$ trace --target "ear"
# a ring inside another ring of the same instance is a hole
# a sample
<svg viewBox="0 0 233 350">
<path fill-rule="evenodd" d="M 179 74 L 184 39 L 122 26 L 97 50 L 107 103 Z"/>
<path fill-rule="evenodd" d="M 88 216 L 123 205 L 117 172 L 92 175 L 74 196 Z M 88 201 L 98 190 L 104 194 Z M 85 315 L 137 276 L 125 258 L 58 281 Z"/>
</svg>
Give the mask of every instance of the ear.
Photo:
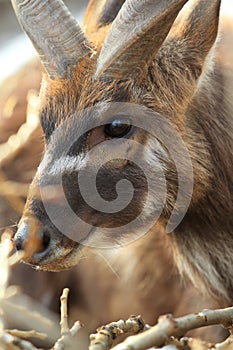
<svg viewBox="0 0 233 350">
<path fill-rule="evenodd" d="M 187 5 L 183 8 L 166 39 L 151 63 L 148 69 L 142 77 L 149 80 L 149 84 L 156 87 L 156 94 L 152 97 L 157 101 L 156 107 L 158 111 L 171 115 L 176 115 L 176 120 L 183 121 L 183 116 L 192 98 L 199 87 L 198 80 L 202 73 L 205 77 L 205 70 L 211 68 L 211 62 L 206 59 L 215 42 L 218 30 L 220 0 L 190 0 Z"/>
<path fill-rule="evenodd" d="M 149 0 L 126 0 L 113 23 L 109 32 L 106 38 L 102 49 L 98 59 L 95 77 L 126 79 L 143 73 L 146 67 L 148 67 L 158 51 L 166 37 L 179 12 L 187 0 L 165 0 L 161 1 Z"/>
<path fill-rule="evenodd" d="M 105 26 L 113 22 L 122 6 L 125 1 L 126 0 L 91 0 L 88 6 L 84 17 L 83 24 L 86 29 L 86 33 L 88 34 L 97 32 L 100 28 Z"/>
<path fill-rule="evenodd" d="M 177 25 L 173 28 L 169 36 L 169 39 L 174 40 L 174 48 L 176 47 L 180 54 L 193 71 L 197 78 L 198 78 L 202 70 L 204 62 L 216 39 L 218 31 L 219 15 L 221 0 L 213 0 L 209 1 L 205 0 L 193 0 L 187 4 L 179 16 Z"/>
</svg>

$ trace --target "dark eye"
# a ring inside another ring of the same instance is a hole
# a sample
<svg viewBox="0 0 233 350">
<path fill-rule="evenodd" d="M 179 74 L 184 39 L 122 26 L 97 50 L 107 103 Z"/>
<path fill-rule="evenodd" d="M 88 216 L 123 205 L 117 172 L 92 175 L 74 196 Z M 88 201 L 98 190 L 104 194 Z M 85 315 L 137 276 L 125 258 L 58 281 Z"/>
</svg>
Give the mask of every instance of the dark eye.
<svg viewBox="0 0 233 350">
<path fill-rule="evenodd" d="M 104 131 L 106 135 L 112 138 L 119 138 L 123 137 L 128 134 L 132 127 L 131 122 L 131 120 L 126 118 L 116 118 L 118 119 L 114 119 L 111 123 L 105 125 L 105 127 Z"/>
</svg>

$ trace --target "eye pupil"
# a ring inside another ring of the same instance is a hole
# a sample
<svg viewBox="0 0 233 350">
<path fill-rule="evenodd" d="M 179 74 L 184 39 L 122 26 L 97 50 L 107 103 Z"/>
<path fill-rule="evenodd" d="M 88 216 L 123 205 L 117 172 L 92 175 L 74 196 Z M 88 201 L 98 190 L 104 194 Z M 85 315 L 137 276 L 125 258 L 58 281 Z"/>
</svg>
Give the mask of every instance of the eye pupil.
<svg viewBox="0 0 233 350">
<path fill-rule="evenodd" d="M 123 119 L 119 119 L 121 118 L 113 120 L 111 123 L 105 125 L 105 130 L 104 130 L 106 135 L 113 138 L 119 138 L 123 137 L 128 134 L 132 126 L 130 120 L 125 118 Z"/>
</svg>

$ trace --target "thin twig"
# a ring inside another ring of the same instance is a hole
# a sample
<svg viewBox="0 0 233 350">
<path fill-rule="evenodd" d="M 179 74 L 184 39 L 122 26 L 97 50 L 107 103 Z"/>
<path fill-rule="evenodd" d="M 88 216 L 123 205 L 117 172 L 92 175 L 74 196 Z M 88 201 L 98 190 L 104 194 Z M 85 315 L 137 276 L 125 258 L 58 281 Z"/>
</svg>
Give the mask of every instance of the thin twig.
<svg viewBox="0 0 233 350">
<path fill-rule="evenodd" d="M 0 349 L 15 350 L 38 350 L 38 348 L 37 348 L 29 342 L 13 336 L 9 334 L 5 333 L 0 338 Z"/>
<path fill-rule="evenodd" d="M 69 329 L 68 322 L 67 304 L 68 300 L 69 289 L 65 288 L 60 299 L 61 303 L 60 312 L 61 310 L 61 319 L 60 323 L 61 331 L 61 336 L 57 341 L 52 349 L 53 350 L 64 350 L 69 348 L 72 344 L 73 338 L 82 327 L 83 325 L 78 321 L 75 322 L 71 329 Z"/>
<path fill-rule="evenodd" d="M 8 257 L 13 248 L 13 245 L 11 239 L 11 232 L 10 232 L 6 230 L 2 236 L 1 238 L 0 249 L 0 301 L 4 298 L 7 287 L 8 277 L 9 273 L 8 268 Z"/>
<path fill-rule="evenodd" d="M 5 175 L 1 169 L 0 172 L 0 181 L 1 187 L 0 194 L 5 197 L 11 206 L 21 215 L 25 204 L 24 199 L 23 201 L 21 194 L 23 193 L 18 193 L 17 189 L 16 191 L 16 186 L 12 187 L 11 186 Z M 26 185 L 21 185 L 24 186 Z"/>
<path fill-rule="evenodd" d="M 42 340 L 47 338 L 47 335 L 44 333 L 37 332 L 33 330 L 29 331 L 22 331 L 15 329 L 11 330 L 5 329 L 5 332 L 13 336 L 23 338 L 25 339 L 30 338 L 35 338 L 42 339 Z"/>
<path fill-rule="evenodd" d="M 4 143 L 0 145 L 0 165 L 3 166 L 8 162 L 13 159 L 28 142 L 31 138 L 33 133 L 36 131 L 39 126 L 38 108 L 39 104 L 39 100 L 37 95 L 33 92 L 28 92 L 28 96 L 27 115 L 26 122 L 22 124 L 16 134 L 10 136 L 8 140 Z"/>
<path fill-rule="evenodd" d="M 8 180 L 2 170 L 4 166 L 12 160 L 16 156 L 17 156 L 22 149 L 24 147 L 28 144 L 39 127 L 39 121 L 38 112 L 39 100 L 37 95 L 33 91 L 29 91 L 27 98 L 28 100 L 27 109 L 27 113 L 26 122 L 20 126 L 19 130 L 14 134 L 10 136 L 6 142 L 0 145 L 0 182 L 5 184 L 1 188 L 1 195 L 5 196 L 10 204 L 17 212 L 21 214 L 23 210 L 25 202 L 22 198 L 27 195 L 28 185 L 22 184 L 19 187 L 17 183 L 6 181 Z"/>
<path fill-rule="evenodd" d="M 60 296 L 61 307 L 60 305 L 61 319 L 60 323 L 61 331 L 61 335 L 69 331 L 68 321 L 67 304 L 68 300 L 69 290 L 68 288 L 64 288 L 63 291 L 61 298 Z"/>
<path fill-rule="evenodd" d="M 0 183 L 2 183 L 4 185 L 0 187 L 0 195 L 3 196 L 7 196 L 5 197 L 11 196 L 16 197 L 14 196 L 21 197 L 26 197 L 28 193 L 29 185 L 30 184 L 26 184 L 19 182 L 11 181 L 7 180 L 6 176 L 4 176 L 3 172 L 0 172 Z M 23 203 L 25 202 L 23 201 L 22 201 Z"/>
<path fill-rule="evenodd" d="M 11 298 L 5 298 L 2 308 L 4 313 L 4 318 L 6 322 L 14 320 L 14 326 L 19 329 L 33 329 L 39 332 L 48 334 L 48 343 L 54 343 L 58 338 L 60 333 L 58 324 L 59 320 L 56 314 L 49 310 L 40 303 L 32 299 L 24 294 L 19 294 Z"/>
</svg>

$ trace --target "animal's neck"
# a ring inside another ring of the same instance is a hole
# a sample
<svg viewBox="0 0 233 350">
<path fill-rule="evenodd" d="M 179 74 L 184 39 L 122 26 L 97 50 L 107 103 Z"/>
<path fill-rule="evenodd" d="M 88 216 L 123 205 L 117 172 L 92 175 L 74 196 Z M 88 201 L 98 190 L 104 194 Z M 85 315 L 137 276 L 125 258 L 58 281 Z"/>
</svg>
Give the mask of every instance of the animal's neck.
<svg viewBox="0 0 233 350">
<path fill-rule="evenodd" d="M 181 273 L 185 273 L 189 278 L 204 294 L 211 293 L 219 300 L 232 301 L 233 297 L 232 269 L 233 263 L 232 240 L 229 235 L 232 227 L 232 219 L 229 219 L 223 227 L 219 224 L 215 227 L 211 222 L 212 218 L 207 215 L 201 219 L 201 215 L 197 215 L 197 213 L 188 214 L 188 215 L 176 231 L 171 236 L 174 249 L 174 255 L 179 269 Z M 222 253 L 224 250 L 224 258 Z"/>
<path fill-rule="evenodd" d="M 227 86 L 229 90 L 229 72 L 219 71 L 215 68 L 209 75 L 207 79 L 201 81 L 199 88 L 187 113 L 187 121 L 191 134 L 187 135 L 188 143 L 196 143 L 195 152 L 191 155 L 194 167 L 195 180 L 200 183 L 199 189 L 203 190 L 202 195 L 196 193 L 194 188 L 194 198 L 184 220 L 173 235 L 174 249 L 180 270 L 186 272 L 197 286 L 200 279 L 206 281 L 208 286 L 217 296 L 226 300 L 233 300 L 232 268 L 233 264 L 233 237 L 231 233 L 233 225 L 232 207 L 233 203 L 233 157 L 232 153 L 233 145 L 233 128 L 232 107 L 227 99 Z M 191 139 L 194 133 L 195 140 Z M 222 252 L 225 252 L 224 259 Z"/>
</svg>

